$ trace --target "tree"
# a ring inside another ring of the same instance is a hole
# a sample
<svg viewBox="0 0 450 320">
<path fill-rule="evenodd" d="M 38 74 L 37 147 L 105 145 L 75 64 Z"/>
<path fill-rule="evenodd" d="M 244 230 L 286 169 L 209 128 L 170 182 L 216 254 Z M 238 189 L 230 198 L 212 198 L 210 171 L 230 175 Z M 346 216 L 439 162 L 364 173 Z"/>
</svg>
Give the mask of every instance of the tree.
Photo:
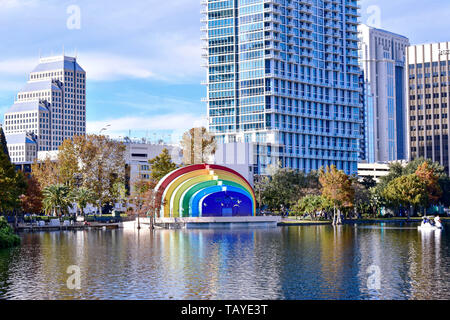
<svg viewBox="0 0 450 320">
<path fill-rule="evenodd" d="M 12 211 L 16 209 L 20 208 L 20 197 L 26 190 L 26 184 L 24 176 L 21 172 L 16 172 L 14 165 L 11 162 L 8 156 L 4 153 L 2 148 L 0 148 L 0 212 L 5 212 Z"/>
<path fill-rule="evenodd" d="M 339 170 L 333 165 L 331 167 L 327 167 L 325 171 L 323 168 L 320 171 L 320 175 L 319 180 L 321 184 L 322 188 L 322 195 L 333 204 L 333 225 L 340 224 L 342 223 L 341 216 L 341 210 L 345 208 L 349 208 L 353 207 L 354 195 L 354 190 L 352 186 L 352 182 L 349 178 L 344 172 Z"/>
<path fill-rule="evenodd" d="M 11 161 L 8 150 L 7 145 L 7 143 L 5 135 L 3 130 L 1 126 L 0 127 L 0 151 L 4 151 L 3 152 L 6 156 L 9 161 Z"/>
<path fill-rule="evenodd" d="M 100 214 L 102 211 L 102 205 L 109 203 L 113 203 L 122 199 L 121 185 L 125 185 L 125 161 L 124 156 L 126 147 L 123 143 L 114 141 L 104 136 L 96 135 L 89 135 L 87 136 L 74 136 L 73 141 L 69 140 L 61 146 L 58 158 L 58 162 L 61 172 L 64 168 L 68 167 L 69 174 L 63 175 L 66 184 L 72 187 L 73 183 L 72 179 L 75 175 L 79 175 L 82 181 L 81 185 L 94 193 Z M 70 159 L 78 159 L 74 162 Z"/>
<path fill-rule="evenodd" d="M 0 249 L 8 248 L 19 245 L 21 241 L 19 236 L 15 235 L 13 231 L 13 230 L 7 222 L 5 218 L 4 217 L 0 217 Z M 1 149 L 0 152 L 2 152 Z"/>
<path fill-rule="evenodd" d="M 154 222 L 156 215 L 157 211 L 161 208 L 162 203 L 161 202 L 162 195 L 161 190 L 157 191 L 155 190 L 157 183 L 155 180 L 140 180 L 135 183 L 134 192 L 131 196 L 130 202 L 135 203 L 135 209 L 138 215 L 146 214 L 150 219 L 150 228 L 154 230 Z"/>
<path fill-rule="evenodd" d="M 359 182 L 356 178 L 352 180 L 352 186 L 354 190 L 354 207 L 357 212 L 358 216 L 367 213 L 371 211 L 371 205 L 370 201 L 371 197 L 371 191 L 370 193 L 371 188 L 367 188 L 368 184 L 363 184 L 363 182 Z"/>
<path fill-rule="evenodd" d="M 167 148 L 164 148 L 161 154 L 150 160 L 149 159 L 149 163 L 151 166 L 151 178 L 156 181 L 157 181 L 161 180 L 164 176 L 177 168 L 177 164 L 173 163 L 171 157 Z"/>
<path fill-rule="evenodd" d="M 54 185 L 59 183 L 63 183 L 60 178 L 60 172 L 59 174 L 60 169 L 57 161 L 53 161 L 48 157 L 43 161 L 39 163 L 36 159 L 32 165 L 32 172 L 34 177 L 37 181 L 42 189 L 43 189 L 51 185 Z"/>
<path fill-rule="evenodd" d="M 415 174 L 412 174 L 399 177 L 390 182 L 383 192 L 383 197 L 395 204 L 400 205 L 407 207 L 411 206 L 415 209 L 417 209 L 419 205 L 425 204 L 427 200 L 426 187 L 425 183 Z"/>
<path fill-rule="evenodd" d="M 80 187 L 80 188 L 73 189 L 70 193 L 69 197 L 77 204 L 77 208 L 80 210 L 80 215 L 84 217 L 84 210 L 87 206 L 89 204 L 94 204 L 96 201 L 95 194 L 90 190 L 84 187 Z"/>
<path fill-rule="evenodd" d="M 181 145 L 183 149 L 183 161 L 185 165 L 200 164 L 209 162 L 210 157 L 215 154 L 216 148 L 216 142 L 213 136 L 209 134 L 206 128 L 202 127 L 198 128 L 192 128 L 183 134 Z"/>
<path fill-rule="evenodd" d="M 372 176 L 365 176 L 360 183 L 364 186 L 367 190 L 371 188 L 376 187 L 377 184 L 375 180 Z"/>
<path fill-rule="evenodd" d="M 310 216 L 312 220 L 317 220 L 317 213 L 321 213 L 329 208 L 330 204 L 327 199 L 319 195 L 308 195 L 298 200 L 297 204 L 293 208 L 294 214 L 306 214 Z"/>
<path fill-rule="evenodd" d="M 68 213 L 68 209 L 72 207 L 72 200 L 69 195 L 69 189 L 66 185 L 60 184 L 49 186 L 43 189 L 43 194 L 44 198 L 43 202 L 43 206 L 47 214 L 53 213 L 53 216 L 60 216 L 64 213 Z"/>
<path fill-rule="evenodd" d="M 380 177 L 380 181 L 378 185 L 376 186 L 381 190 L 383 190 L 389 183 L 390 182 L 404 174 L 404 170 L 403 165 L 399 162 L 393 162 L 389 164 L 389 174 L 385 176 Z"/>
<path fill-rule="evenodd" d="M 450 179 L 446 172 L 444 167 L 440 163 L 431 161 L 430 159 L 426 159 L 422 157 L 413 160 L 406 166 L 404 170 L 404 174 L 409 174 L 416 173 L 417 169 L 425 163 L 427 163 L 427 167 L 431 170 L 433 170 L 434 175 L 438 177 L 438 183 L 442 192 L 439 198 L 436 202 L 438 202 L 446 206 L 450 206 Z"/>
<path fill-rule="evenodd" d="M 83 163 L 80 163 L 81 148 L 87 141 L 85 137 L 81 135 L 81 138 L 75 137 L 73 141 L 69 139 L 64 140 L 62 144 L 59 147 L 57 166 L 58 170 L 58 182 L 66 185 L 72 190 L 77 184 L 76 176 L 82 175 Z"/>
<path fill-rule="evenodd" d="M 22 210 L 27 213 L 40 214 L 42 211 L 43 205 L 42 200 L 43 202 L 43 196 L 40 185 L 36 178 L 32 175 L 28 174 L 27 176 L 27 188 L 25 193 L 20 197 Z"/>
<path fill-rule="evenodd" d="M 297 202 L 301 195 L 301 190 L 305 183 L 305 178 L 304 174 L 288 168 L 278 168 L 269 179 L 269 181 L 261 192 L 262 203 L 267 206 L 271 210 L 280 210 L 282 211 L 288 209 Z"/>
<path fill-rule="evenodd" d="M 436 204 L 442 195 L 442 191 L 438 179 L 439 179 L 437 175 L 435 175 L 433 168 L 429 166 L 428 162 L 423 162 L 417 169 L 415 173 L 421 180 L 425 185 L 427 196 L 425 206 L 428 206 L 432 204 Z"/>
</svg>

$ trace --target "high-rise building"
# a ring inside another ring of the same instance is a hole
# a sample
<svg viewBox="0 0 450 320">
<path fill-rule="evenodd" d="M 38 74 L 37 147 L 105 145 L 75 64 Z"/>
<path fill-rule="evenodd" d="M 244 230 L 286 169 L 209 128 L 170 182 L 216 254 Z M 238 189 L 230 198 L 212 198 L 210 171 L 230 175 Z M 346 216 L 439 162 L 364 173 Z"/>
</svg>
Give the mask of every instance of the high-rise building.
<svg viewBox="0 0 450 320">
<path fill-rule="evenodd" d="M 370 163 L 390 161 L 407 159 L 407 132 L 406 123 L 407 111 L 405 75 L 406 71 L 406 49 L 409 45 L 408 38 L 391 32 L 359 24 L 360 48 L 360 61 L 362 72 L 363 100 L 364 108 L 364 136 L 361 145 L 364 149 L 361 159 Z"/>
<path fill-rule="evenodd" d="M 76 58 L 64 56 L 47 58 L 41 58 L 37 67 L 30 73 L 28 82 L 22 90 L 18 93 L 14 104 L 5 114 L 4 123 L 5 135 L 34 134 L 37 138 L 37 151 L 49 151 L 56 150 L 65 139 L 69 139 L 76 135 L 86 135 L 86 73 L 77 62 Z"/>
<path fill-rule="evenodd" d="M 205 51 L 204 56 L 207 60 L 207 109 L 209 120 L 209 131 L 216 136 L 218 142 L 251 142 L 255 144 L 256 160 L 254 170 L 255 174 L 264 174 L 267 165 L 276 164 L 308 172 L 332 164 L 350 174 L 357 173 L 360 132 L 360 99 L 357 26 L 360 6 L 356 0 L 203 0 Z"/>
<path fill-rule="evenodd" d="M 409 101 L 408 105 L 409 115 L 410 158 L 411 160 L 422 157 L 438 162 L 446 168 L 446 171 L 450 173 L 449 158 L 449 119 L 448 115 L 450 91 L 450 42 L 417 45 L 408 47 L 407 58 L 409 82 Z"/>
</svg>

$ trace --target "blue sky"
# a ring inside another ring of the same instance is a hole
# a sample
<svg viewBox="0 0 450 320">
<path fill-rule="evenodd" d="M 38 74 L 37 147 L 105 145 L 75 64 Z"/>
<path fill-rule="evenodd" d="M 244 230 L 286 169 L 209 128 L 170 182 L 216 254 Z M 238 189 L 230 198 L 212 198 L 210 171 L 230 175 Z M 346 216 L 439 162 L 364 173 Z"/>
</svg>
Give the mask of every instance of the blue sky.
<svg viewBox="0 0 450 320">
<path fill-rule="evenodd" d="M 206 104 L 199 99 L 206 95 L 206 88 L 199 83 L 205 78 L 206 70 L 201 67 L 200 14 L 200 0 L 132 0 L 122 1 L 100 0 L 0 0 L 0 121 L 3 121 L 3 114 L 12 104 L 17 91 L 25 84 L 28 74 L 37 63 L 39 55 L 48 56 L 61 53 L 64 45 L 66 55 L 72 55 L 77 51 L 79 62 L 87 72 L 87 120 L 88 132 L 96 133 L 107 124 L 111 125 L 107 133 L 114 137 L 128 135 L 131 129 L 131 137 L 147 137 L 153 140 L 161 138 L 176 140 L 185 129 L 206 123 Z M 412 44 L 450 40 L 448 33 L 450 29 L 450 0 L 362 0 L 362 21 L 409 37 Z M 66 25 L 75 21 L 71 5 L 80 9 L 80 28 L 70 29 Z"/>
</svg>

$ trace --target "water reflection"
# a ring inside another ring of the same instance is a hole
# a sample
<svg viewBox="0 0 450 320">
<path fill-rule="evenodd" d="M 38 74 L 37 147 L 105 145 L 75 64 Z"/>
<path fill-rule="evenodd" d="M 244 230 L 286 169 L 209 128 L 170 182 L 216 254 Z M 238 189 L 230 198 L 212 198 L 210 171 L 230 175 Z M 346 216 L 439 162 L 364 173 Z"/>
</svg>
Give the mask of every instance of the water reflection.
<svg viewBox="0 0 450 320">
<path fill-rule="evenodd" d="M 433 232 L 423 233 L 405 225 L 377 226 L 316 226 L 267 229 L 215 230 L 160 230 L 153 232 L 144 229 L 139 232 L 122 230 L 65 232 L 23 234 L 23 247 L 0 251 L 0 298 L 19 299 L 431 299 L 450 299 L 449 280 L 450 271 L 449 236 L 444 232 Z M 82 275 L 80 291 L 69 290 L 65 284 L 69 275 L 65 272 L 70 265 L 80 265 Z M 380 289 L 368 289 L 368 268 L 372 266 L 379 266 L 380 272 Z"/>
</svg>

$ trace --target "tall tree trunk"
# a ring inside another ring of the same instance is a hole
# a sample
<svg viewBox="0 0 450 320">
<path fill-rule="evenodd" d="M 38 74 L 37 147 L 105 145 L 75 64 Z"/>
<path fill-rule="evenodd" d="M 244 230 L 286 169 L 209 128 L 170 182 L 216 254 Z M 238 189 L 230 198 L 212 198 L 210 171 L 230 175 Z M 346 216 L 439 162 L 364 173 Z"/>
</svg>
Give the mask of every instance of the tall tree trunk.
<svg viewBox="0 0 450 320">
<path fill-rule="evenodd" d="M 342 217 L 340 209 L 338 209 L 337 223 L 335 224 L 340 225 L 342 224 L 342 220 L 341 215 Z"/>
<path fill-rule="evenodd" d="M 333 220 L 332 225 L 336 225 L 336 207 L 334 204 L 333 213 Z"/>
</svg>

